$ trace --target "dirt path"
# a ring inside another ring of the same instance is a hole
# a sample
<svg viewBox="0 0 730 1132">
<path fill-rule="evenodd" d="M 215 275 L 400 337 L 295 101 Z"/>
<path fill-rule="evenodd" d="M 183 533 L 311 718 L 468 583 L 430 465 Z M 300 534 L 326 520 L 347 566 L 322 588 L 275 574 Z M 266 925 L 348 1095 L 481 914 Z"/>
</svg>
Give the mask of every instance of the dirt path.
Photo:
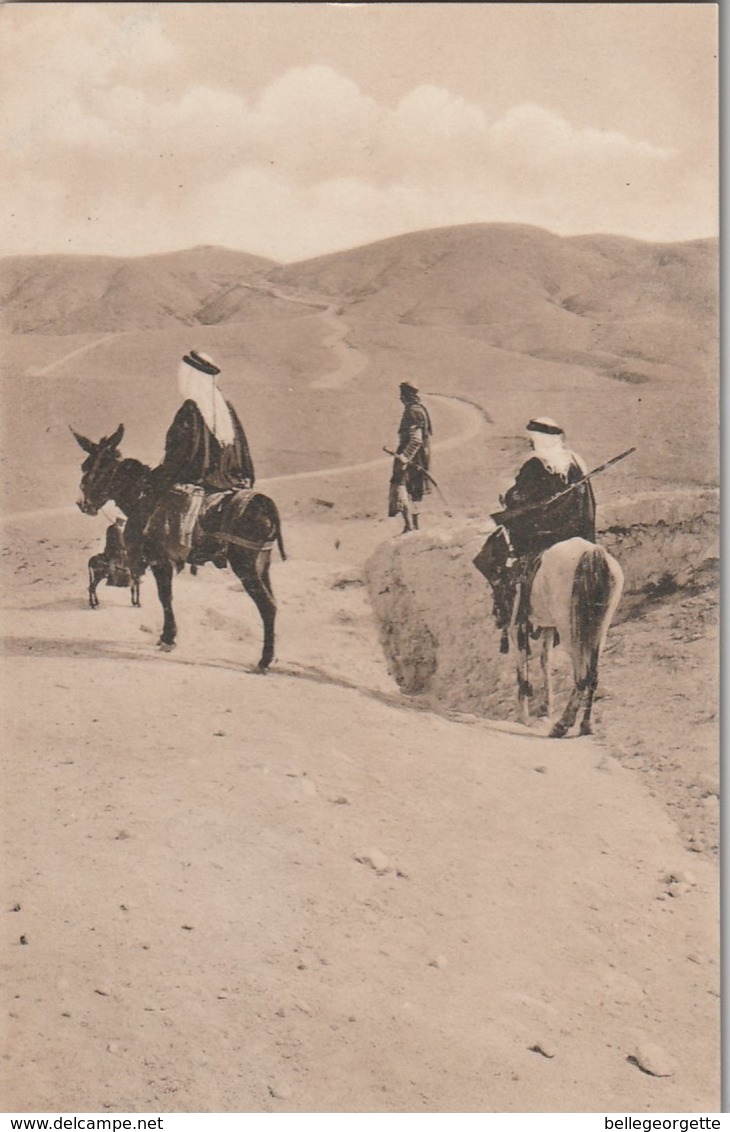
<svg viewBox="0 0 730 1132">
<path fill-rule="evenodd" d="M 93 350 L 110 340 L 119 336 L 119 332 L 113 332 L 99 337 L 65 354 L 43 367 L 29 369 L 28 376 L 35 378 L 48 375 L 58 369 L 68 361 Z"/>
<path fill-rule="evenodd" d="M 330 306 L 320 317 L 328 325 L 330 333 L 323 339 L 323 344 L 333 352 L 339 363 L 336 370 L 317 379 L 311 383 L 313 389 L 340 389 L 364 371 L 369 363 L 369 358 L 361 351 L 348 344 L 347 337 L 350 328 L 334 306 Z"/>
<path fill-rule="evenodd" d="M 456 431 L 451 436 L 433 443 L 431 451 L 442 453 L 465 446 L 475 440 L 483 430 L 485 421 L 483 411 L 477 406 L 460 398 L 430 393 L 430 397 L 437 398 L 450 405 L 460 423 Z M 384 456 L 368 461 L 270 477 L 256 481 L 258 486 L 269 488 L 272 485 L 338 477 L 350 477 L 354 474 L 373 471 L 389 467 L 392 461 L 391 457 Z"/>
<path fill-rule="evenodd" d="M 261 642 L 256 611 L 229 574 L 209 568 L 175 582 L 181 644 L 171 655 L 155 649 L 160 617 L 151 582 L 144 582 L 142 611 L 131 609 L 125 591 L 103 588 L 98 612 L 85 608 L 81 567 L 93 544 L 81 515 L 8 527 L 4 621 L 5 771 L 3 943 L 6 957 L 6 1104 L 10 1110 L 215 1111 L 717 1111 L 716 870 L 685 851 L 658 802 L 595 741 L 550 742 L 506 725 L 456 723 L 409 707 L 394 690 L 377 647 L 355 552 L 345 560 L 311 523 L 289 523 L 290 561 L 275 570 L 281 612 L 277 669 L 264 679 L 251 673 Z M 635 1056 L 669 1076 L 650 1076 L 630 1060 Z M 372 524 L 362 526 L 362 548 L 372 536 Z"/>
</svg>

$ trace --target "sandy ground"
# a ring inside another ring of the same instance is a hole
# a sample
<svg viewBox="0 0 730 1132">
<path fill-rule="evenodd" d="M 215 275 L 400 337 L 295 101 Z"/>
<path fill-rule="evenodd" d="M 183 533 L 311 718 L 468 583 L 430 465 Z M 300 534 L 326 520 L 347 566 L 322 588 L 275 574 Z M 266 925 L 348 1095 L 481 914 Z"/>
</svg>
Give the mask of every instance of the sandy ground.
<svg viewBox="0 0 730 1132">
<path fill-rule="evenodd" d="M 6 1110 L 194 1112 L 709 1112 L 720 1106 L 716 688 L 708 679 L 708 643 L 717 624 L 712 588 L 674 596 L 614 630 L 603 667 L 597 738 L 555 742 L 515 724 L 451 718 L 401 695 L 386 668 L 367 600 L 363 565 L 376 546 L 398 527 L 381 519 L 388 463 L 374 443 L 349 455 L 354 466 L 321 471 L 336 460 L 306 436 L 277 437 L 277 474 L 268 481 L 285 518 L 288 561 L 273 566 L 279 614 L 277 663 L 266 678 L 253 673 L 261 645 L 258 616 L 233 575 L 208 567 L 176 579 L 179 647 L 165 654 L 155 646 L 162 619 L 150 577 L 136 611 L 124 590 L 100 588 L 101 608 L 90 611 L 85 596 L 85 561 L 102 546 L 105 521 L 51 506 L 72 498 L 79 471 L 68 455 L 67 421 L 106 429 L 118 406 L 136 403 L 124 381 L 125 337 L 96 340 L 102 386 L 60 368 L 89 364 L 88 342 L 41 346 L 15 336 L 50 381 L 18 383 L 16 412 L 44 434 L 19 446 L 46 453 L 47 465 L 27 484 L 21 475 L 24 451 L 9 451 L 14 506 L 37 510 L 2 524 L 4 769 L 2 940 L 5 990 L 3 1105 Z M 287 388 L 270 373 L 321 373 L 320 394 L 346 386 L 354 399 L 364 362 L 348 322 L 330 309 L 250 340 L 246 385 L 254 389 L 259 348 L 262 389 L 287 421 Z M 458 499 L 516 460 L 504 422 L 484 445 L 485 416 L 460 396 L 430 400 L 438 421 L 438 470 Z M 239 350 L 236 326 L 208 331 L 216 344 Z M 327 398 L 305 418 L 327 434 Z M 177 357 L 177 337 L 142 344 Z M 140 445 L 132 420 L 129 453 L 153 459 Z M 381 430 L 390 437 L 394 405 L 387 406 Z M 362 434 L 381 436 L 380 420 Z"/>
<path fill-rule="evenodd" d="M 265 678 L 252 673 L 261 646 L 257 615 L 232 574 L 208 568 L 176 580 L 179 646 L 167 655 L 155 648 L 161 620 L 151 578 L 144 580 L 141 611 L 131 608 L 126 591 L 101 587 L 98 611 L 85 605 L 84 567 L 102 539 L 103 524 L 71 511 L 4 524 L 4 788 L 2 933 L 5 1004 L 3 1107 L 8 1110 L 315 1112 L 706 1112 L 719 1110 L 718 873 L 701 805 L 673 822 L 653 749 L 675 760 L 682 714 L 656 710 L 652 749 L 638 749 L 630 720 L 641 712 L 635 659 L 661 643 L 644 621 L 623 627 L 604 668 L 610 695 L 599 705 L 600 737 L 554 742 L 506 723 L 456 722 L 404 700 L 385 669 L 362 585 L 362 565 L 376 542 L 394 531 L 388 524 L 350 520 L 345 536 L 315 519 L 286 520 L 289 561 L 274 564 L 280 619 L 276 667 Z M 694 614 L 675 605 L 657 610 L 666 630 Z M 649 761 L 654 787 L 631 764 Z"/>
</svg>

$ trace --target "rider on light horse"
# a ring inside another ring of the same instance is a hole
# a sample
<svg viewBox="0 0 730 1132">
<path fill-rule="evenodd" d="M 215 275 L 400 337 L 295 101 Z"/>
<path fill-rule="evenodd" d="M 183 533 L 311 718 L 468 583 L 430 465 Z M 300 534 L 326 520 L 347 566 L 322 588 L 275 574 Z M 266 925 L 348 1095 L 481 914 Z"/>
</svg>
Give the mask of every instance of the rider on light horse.
<svg viewBox="0 0 730 1132">
<path fill-rule="evenodd" d="M 526 620 L 526 612 L 529 607 L 529 590 L 536 563 L 542 552 L 557 543 L 577 536 L 596 543 L 595 500 L 590 482 L 586 481 L 557 499 L 563 493 L 586 476 L 586 467 L 577 455 L 564 446 L 564 430 L 549 417 L 531 419 L 526 429 L 534 454 L 521 468 L 514 483 L 501 500 L 507 512 L 500 517 L 502 523 L 489 537 L 480 555 L 480 567 L 494 590 L 494 614 L 497 625 L 502 631 L 501 652 L 508 649 L 508 627 L 511 622 L 517 586 L 521 585 L 521 598 L 517 621 Z"/>
</svg>

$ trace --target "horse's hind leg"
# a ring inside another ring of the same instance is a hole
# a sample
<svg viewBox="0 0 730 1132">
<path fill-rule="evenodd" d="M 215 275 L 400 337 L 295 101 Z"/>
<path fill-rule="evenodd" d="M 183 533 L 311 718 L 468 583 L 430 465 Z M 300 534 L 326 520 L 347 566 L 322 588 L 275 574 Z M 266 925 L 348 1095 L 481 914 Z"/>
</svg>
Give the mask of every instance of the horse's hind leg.
<svg viewBox="0 0 730 1132">
<path fill-rule="evenodd" d="M 551 718 L 553 709 L 553 695 L 551 661 L 555 630 L 551 626 L 542 629 L 541 667 L 543 679 L 544 701 L 539 713 Z"/>
<path fill-rule="evenodd" d="M 580 735 L 592 735 L 590 719 L 593 700 L 597 684 L 598 674 L 598 649 L 592 652 L 586 674 L 579 680 L 576 676 L 574 688 L 564 712 L 559 722 L 555 724 L 550 733 L 550 737 L 557 738 L 563 737 L 574 724 L 581 704 L 585 703 L 584 713 L 580 727 Z"/>
<path fill-rule="evenodd" d="M 516 659 L 516 672 L 518 695 L 518 704 L 520 711 L 520 721 L 528 726 L 530 717 L 529 704 L 533 694 L 532 686 L 529 679 L 528 652 L 520 646 L 516 633 L 513 637 L 513 643 Z"/>
<path fill-rule="evenodd" d="M 140 579 L 134 576 L 130 587 L 131 593 L 131 602 L 134 607 L 140 607 L 141 604 L 140 599 Z"/>
<path fill-rule="evenodd" d="M 575 721 L 580 704 L 584 696 L 584 689 L 575 685 L 562 716 L 559 721 L 555 723 L 550 732 L 548 737 L 555 738 L 562 738 L 573 725 Z"/>
<path fill-rule="evenodd" d="M 581 736 L 587 736 L 592 734 L 591 716 L 594 698 L 598 681 L 598 656 L 596 655 L 591 658 L 591 663 L 587 679 L 587 686 L 584 710 L 580 725 L 579 732 Z"/>
<path fill-rule="evenodd" d="M 518 664 L 517 672 L 518 694 L 518 702 L 520 709 L 521 720 L 527 727 L 530 717 L 529 705 L 533 691 L 527 675 L 522 673 Z"/>
</svg>

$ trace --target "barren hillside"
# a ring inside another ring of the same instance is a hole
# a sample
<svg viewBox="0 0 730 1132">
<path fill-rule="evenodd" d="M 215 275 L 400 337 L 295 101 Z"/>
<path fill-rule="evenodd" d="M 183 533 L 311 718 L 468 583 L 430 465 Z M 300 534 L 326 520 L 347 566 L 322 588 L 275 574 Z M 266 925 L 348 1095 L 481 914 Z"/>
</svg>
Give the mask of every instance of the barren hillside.
<svg viewBox="0 0 730 1132">
<path fill-rule="evenodd" d="M 530 226 L 482 224 L 410 234 L 349 251 L 271 270 L 269 278 L 300 291 L 323 294 L 361 306 L 361 316 L 417 326 L 467 326 L 495 347 L 527 352 L 550 359 L 579 361 L 607 369 L 626 369 L 615 376 L 628 381 L 651 377 L 644 363 L 679 360 L 663 339 L 672 322 L 680 316 L 683 326 L 703 335 L 703 353 L 707 328 L 714 326 L 717 306 L 717 246 L 714 240 L 664 245 L 606 236 L 564 238 Z M 684 341 L 687 353 L 698 343 Z M 663 333 L 651 334 L 660 325 Z"/>
<path fill-rule="evenodd" d="M 223 387 L 243 410 L 262 474 L 271 476 L 373 459 L 391 438 L 397 411 L 397 382 L 406 376 L 442 399 L 429 401 L 438 431 L 451 428 L 443 397 L 478 405 L 494 426 L 490 445 L 451 457 L 444 489 L 452 505 L 484 511 L 494 503 L 498 481 L 519 458 L 525 417 L 545 413 L 561 420 L 571 440 L 592 466 L 633 444 L 637 454 L 601 484 L 607 499 L 668 483 L 703 486 L 717 482 L 719 415 L 717 392 L 717 242 L 657 245 L 606 236 L 561 238 L 539 229 L 507 225 L 479 225 L 416 233 L 310 261 L 278 267 L 252 256 L 212 247 L 132 260 L 36 256 L 0 261 L 0 286 L 10 333 L 4 338 L 7 407 L 3 420 L 17 506 L 59 505 L 72 487 L 58 476 L 69 454 L 67 424 L 100 436 L 124 420 L 132 453 L 150 462 L 158 459 L 176 396 L 174 375 L 179 356 L 195 345 L 213 352 L 223 369 Z M 367 493 L 360 503 L 371 508 L 378 500 Z"/>
<path fill-rule="evenodd" d="M 0 259 L 0 302 L 3 308 L 5 329 L 15 333 L 33 333 L 63 335 L 162 328 L 175 323 L 196 324 L 201 309 L 227 288 L 268 268 L 271 261 L 226 249 L 201 247 L 183 252 L 132 258 L 61 256 L 24 256 Z"/>
<path fill-rule="evenodd" d="M 361 307 L 358 317 L 416 326 L 457 326 L 470 329 L 498 349 L 516 349 L 549 359 L 590 363 L 626 381 L 650 380 L 652 364 L 680 360 L 697 347 L 706 356 L 717 307 L 717 243 L 711 239 L 667 246 L 608 236 L 564 238 L 527 226 L 481 224 L 414 233 L 316 259 L 278 267 L 261 258 L 217 247 L 131 259 L 59 256 L 16 257 L 0 261 L 0 293 L 10 331 L 60 334 L 164 328 L 171 320 L 189 323 L 256 320 L 269 302 L 269 315 L 281 315 L 284 301 L 265 288 L 267 282 L 298 298 L 311 296 Z M 684 336 L 666 338 L 679 317 Z M 262 285 L 257 299 L 250 282 Z"/>
</svg>

